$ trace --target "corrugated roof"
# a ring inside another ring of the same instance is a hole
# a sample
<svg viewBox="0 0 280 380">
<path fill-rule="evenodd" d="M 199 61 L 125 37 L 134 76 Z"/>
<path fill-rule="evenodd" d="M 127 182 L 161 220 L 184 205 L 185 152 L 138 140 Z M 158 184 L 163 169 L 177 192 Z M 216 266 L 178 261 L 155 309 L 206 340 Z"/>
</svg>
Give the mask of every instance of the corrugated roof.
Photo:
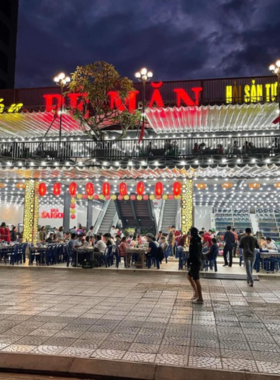
<svg viewBox="0 0 280 380">
<path fill-rule="evenodd" d="M 53 124 L 47 136 L 58 136 L 60 117 L 57 117 L 54 121 L 54 112 L 38 112 L 5 113 L 0 115 L 0 129 L 1 137 L 5 138 L 9 137 L 13 138 L 28 137 L 41 137 L 45 134 L 53 120 Z M 76 135 L 83 134 L 79 122 L 73 119 L 71 115 L 65 113 L 62 116 L 62 133 L 65 135 Z"/>
</svg>

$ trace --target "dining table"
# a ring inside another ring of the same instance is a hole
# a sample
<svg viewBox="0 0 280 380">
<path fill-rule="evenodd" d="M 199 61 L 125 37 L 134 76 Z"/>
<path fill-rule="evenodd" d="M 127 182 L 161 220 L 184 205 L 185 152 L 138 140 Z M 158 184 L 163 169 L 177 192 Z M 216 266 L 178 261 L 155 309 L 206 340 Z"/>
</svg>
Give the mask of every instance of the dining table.
<svg viewBox="0 0 280 380">
<path fill-rule="evenodd" d="M 145 266 L 145 254 L 147 250 L 148 249 L 142 248 L 136 248 L 132 247 L 134 248 L 127 248 L 126 253 L 126 262 L 127 264 L 127 260 L 128 254 L 137 256 L 136 257 L 136 259 L 135 264 L 136 268 L 141 268 L 142 270 Z"/>
<path fill-rule="evenodd" d="M 102 256 L 104 254 L 101 252 L 95 251 L 95 248 L 92 246 L 82 246 L 77 248 L 76 249 L 76 264 L 78 267 L 79 261 L 79 255 L 85 255 L 86 259 L 93 262 L 94 258 L 98 258 Z M 80 265 L 82 265 L 81 263 Z"/>
</svg>

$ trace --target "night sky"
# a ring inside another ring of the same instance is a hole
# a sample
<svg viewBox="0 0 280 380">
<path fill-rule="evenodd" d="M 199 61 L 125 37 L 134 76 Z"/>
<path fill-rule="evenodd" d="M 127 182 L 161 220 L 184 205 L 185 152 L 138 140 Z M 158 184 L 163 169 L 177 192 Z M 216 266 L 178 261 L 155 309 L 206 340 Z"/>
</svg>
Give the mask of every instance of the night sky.
<svg viewBox="0 0 280 380">
<path fill-rule="evenodd" d="M 113 64 L 121 74 L 133 78 L 135 72 L 142 66 L 146 66 L 153 71 L 155 80 L 201 79 L 205 78 L 259 75 L 268 75 L 268 65 L 280 57 L 280 0 L 274 0 L 58 0 L 20 0 L 17 58 L 16 87 L 36 87 L 53 85 L 52 79 L 60 70 L 69 73 L 74 71 L 77 65 L 82 65 L 99 60 L 103 60 Z"/>
</svg>

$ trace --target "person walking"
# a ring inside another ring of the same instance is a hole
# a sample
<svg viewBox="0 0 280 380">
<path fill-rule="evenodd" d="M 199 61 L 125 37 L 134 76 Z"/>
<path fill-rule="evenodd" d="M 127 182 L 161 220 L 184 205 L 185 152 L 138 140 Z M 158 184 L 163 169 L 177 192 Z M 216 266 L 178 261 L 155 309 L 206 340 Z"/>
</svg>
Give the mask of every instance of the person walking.
<svg viewBox="0 0 280 380">
<path fill-rule="evenodd" d="M 225 243 L 223 255 L 224 257 L 224 267 L 227 266 L 232 267 L 232 252 L 234 247 L 235 241 L 235 237 L 231 230 L 231 226 L 228 226 L 227 229 L 226 234 L 225 232 L 224 239 Z M 228 263 L 227 255 L 229 252 L 229 261 Z"/>
<path fill-rule="evenodd" d="M 245 233 L 246 231 L 246 235 L 241 238 L 240 243 L 240 248 L 242 248 L 243 252 L 243 257 L 245 265 L 247 276 L 247 282 L 251 288 L 252 286 L 253 288 L 253 278 L 252 273 L 255 260 L 256 256 L 255 252 L 255 248 L 259 248 L 258 242 L 256 238 L 250 234 L 252 233 L 251 228 L 246 228 Z"/>
<path fill-rule="evenodd" d="M 195 304 L 203 304 L 203 300 L 202 291 L 200 280 L 200 269 L 202 261 L 201 259 L 202 255 L 202 246 L 201 239 L 198 232 L 198 229 L 192 226 L 191 231 L 191 238 L 190 242 L 189 251 L 188 265 L 190 268 L 187 276 L 190 283 L 193 289 L 194 293 L 193 298 L 192 296 L 191 302 Z"/>
</svg>

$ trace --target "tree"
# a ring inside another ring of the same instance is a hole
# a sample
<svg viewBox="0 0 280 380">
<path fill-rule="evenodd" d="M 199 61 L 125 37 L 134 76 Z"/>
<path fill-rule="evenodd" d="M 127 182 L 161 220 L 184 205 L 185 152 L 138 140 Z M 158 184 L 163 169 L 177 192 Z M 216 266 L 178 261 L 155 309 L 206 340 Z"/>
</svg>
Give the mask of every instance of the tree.
<svg viewBox="0 0 280 380">
<path fill-rule="evenodd" d="M 119 73 L 115 70 L 114 66 L 105 62 L 100 61 L 83 66 L 78 66 L 76 70 L 72 75 L 69 87 L 71 92 L 87 94 L 83 99 L 83 107 L 80 109 L 72 109 L 73 114 L 81 123 L 81 129 L 96 141 L 103 141 L 105 136 L 103 128 L 110 125 L 120 125 L 122 130 L 120 139 L 124 137 L 127 131 L 130 127 L 134 127 L 140 123 L 141 114 L 137 111 L 134 113 L 129 113 L 125 100 L 131 91 L 135 91 L 133 86 L 133 82 L 126 77 L 121 77 Z M 118 91 L 121 100 L 124 106 L 123 113 L 116 109 L 111 109 L 108 97 L 109 91 Z"/>
</svg>

